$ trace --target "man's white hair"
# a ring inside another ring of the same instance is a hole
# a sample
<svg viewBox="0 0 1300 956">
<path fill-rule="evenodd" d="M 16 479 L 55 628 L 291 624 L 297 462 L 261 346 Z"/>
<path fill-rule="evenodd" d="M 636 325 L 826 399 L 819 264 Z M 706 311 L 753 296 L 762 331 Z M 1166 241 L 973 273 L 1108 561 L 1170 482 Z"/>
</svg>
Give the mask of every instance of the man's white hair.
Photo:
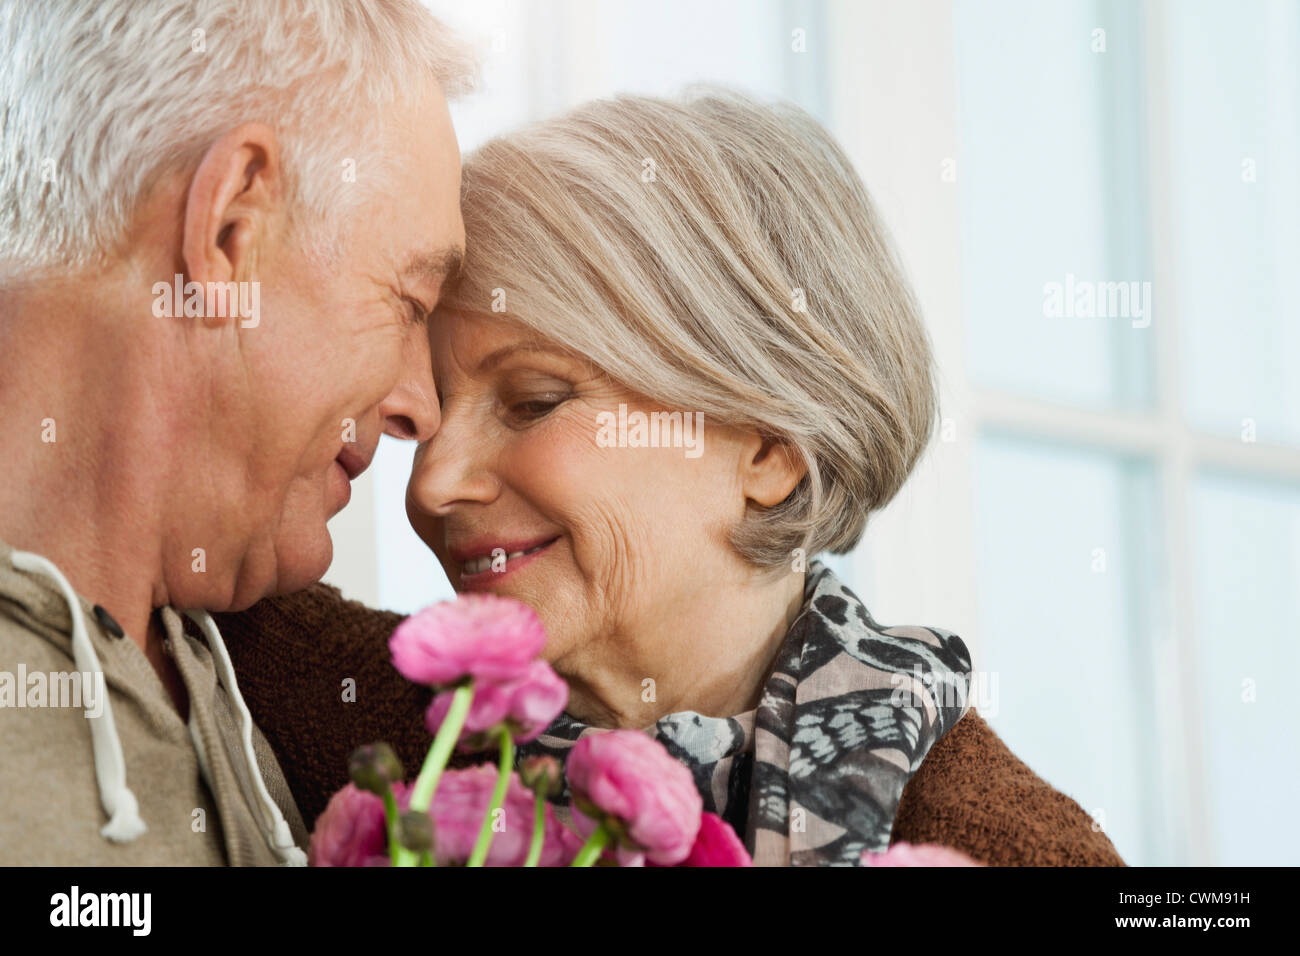
<svg viewBox="0 0 1300 956">
<path fill-rule="evenodd" d="M 475 61 L 448 30 L 415 0 L 0 0 L 0 278 L 57 267 L 86 266 L 109 254 L 120 241 L 136 205 L 163 174 L 193 166 L 216 138 L 243 122 L 263 121 L 276 130 L 294 222 L 318 224 L 326 245 L 342 211 L 355 205 L 362 191 L 347 177 L 349 160 L 358 180 L 382 181 L 373 131 L 379 106 L 394 101 L 421 76 L 436 77 L 449 97 L 465 91 L 474 83 Z"/>
</svg>

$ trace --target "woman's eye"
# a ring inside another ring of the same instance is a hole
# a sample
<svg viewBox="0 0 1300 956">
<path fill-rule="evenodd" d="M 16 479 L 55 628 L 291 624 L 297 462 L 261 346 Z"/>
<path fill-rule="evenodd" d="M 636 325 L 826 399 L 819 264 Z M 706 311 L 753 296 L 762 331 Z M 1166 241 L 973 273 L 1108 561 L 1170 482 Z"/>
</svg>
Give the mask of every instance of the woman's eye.
<svg viewBox="0 0 1300 956">
<path fill-rule="evenodd" d="M 512 408 L 515 412 L 533 416 L 539 416 L 548 412 L 558 405 L 558 402 L 537 400 L 517 404 Z"/>
<path fill-rule="evenodd" d="M 528 421 L 538 419 L 543 417 L 561 404 L 565 398 L 559 396 L 534 399 L 512 403 L 507 407 L 510 417 L 517 420 Z"/>
</svg>

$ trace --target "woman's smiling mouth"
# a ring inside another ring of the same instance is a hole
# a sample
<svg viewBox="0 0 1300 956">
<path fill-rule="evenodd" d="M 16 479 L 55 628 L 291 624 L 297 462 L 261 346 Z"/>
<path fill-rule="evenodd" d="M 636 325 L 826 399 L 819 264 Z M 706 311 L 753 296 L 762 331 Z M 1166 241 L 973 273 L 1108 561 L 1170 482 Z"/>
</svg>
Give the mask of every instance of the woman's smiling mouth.
<svg viewBox="0 0 1300 956">
<path fill-rule="evenodd" d="M 533 542 L 513 542 L 497 544 L 490 547 L 480 544 L 462 550 L 450 549 L 450 557 L 459 564 L 459 583 L 462 590 L 481 590 L 489 588 L 509 574 L 520 569 L 548 549 L 560 536 Z"/>
</svg>

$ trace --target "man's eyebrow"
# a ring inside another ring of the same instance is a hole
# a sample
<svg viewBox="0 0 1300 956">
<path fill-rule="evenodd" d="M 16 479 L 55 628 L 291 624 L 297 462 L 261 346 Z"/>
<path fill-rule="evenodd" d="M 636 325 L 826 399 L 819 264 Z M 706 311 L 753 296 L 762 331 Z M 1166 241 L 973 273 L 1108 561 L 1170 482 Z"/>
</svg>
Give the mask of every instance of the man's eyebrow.
<svg viewBox="0 0 1300 956">
<path fill-rule="evenodd" d="M 402 270 L 402 275 L 409 278 L 427 281 L 435 285 L 443 285 L 454 283 L 459 277 L 464 259 L 464 250 L 456 245 L 439 251 L 415 253 L 411 256 Z"/>
</svg>

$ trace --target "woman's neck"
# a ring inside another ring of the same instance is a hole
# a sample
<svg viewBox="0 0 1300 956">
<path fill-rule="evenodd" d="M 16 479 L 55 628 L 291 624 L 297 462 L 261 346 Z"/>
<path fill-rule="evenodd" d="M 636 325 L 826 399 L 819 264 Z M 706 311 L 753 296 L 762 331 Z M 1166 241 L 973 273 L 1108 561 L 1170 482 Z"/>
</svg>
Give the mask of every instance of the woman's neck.
<svg viewBox="0 0 1300 956">
<path fill-rule="evenodd" d="M 674 601 L 635 634 L 614 634 L 553 664 L 571 686 L 567 713 L 593 727 L 644 729 L 671 712 L 692 711 L 708 716 L 728 717 L 756 708 L 780 645 L 803 607 L 804 574 L 788 573 L 774 577 L 770 575 L 722 588 L 701 589 L 691 602 Z"/>
</svg>

